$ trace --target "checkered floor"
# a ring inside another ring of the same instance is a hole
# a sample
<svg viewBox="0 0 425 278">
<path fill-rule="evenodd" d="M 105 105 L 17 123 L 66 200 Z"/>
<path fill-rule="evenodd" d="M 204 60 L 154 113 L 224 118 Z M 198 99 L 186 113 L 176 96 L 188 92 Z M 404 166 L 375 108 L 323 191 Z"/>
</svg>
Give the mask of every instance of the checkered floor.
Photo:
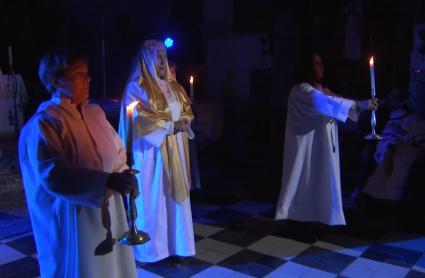
<svg viewBox="0 0 425 278">
<path fill-rule="evenodd" d="M 150 264 L 137 263 L 139 277 L 425 277 L 425 235 L 403 232 L 377 224 L 376 218 L 369 223 L 354 214 L 347 213 L 351 223 L 348 228 L 337 228 L 329 231 L 319 239 L 311 236 L 301 226 L 285 221 L 273 221 L 272 216 L 274 208 L 272 202 L 240 201 L 219 206 L 195 201 L 193 205 L 193 213 L 196 241 L 197 255 L 186 260 L 178 266 L 171 263 L 169 259 Z M 0 277 L 37 277 L 39 273 L 36 252 L 29 219 L 22 213 L 0 213 Z"/>
</svg>

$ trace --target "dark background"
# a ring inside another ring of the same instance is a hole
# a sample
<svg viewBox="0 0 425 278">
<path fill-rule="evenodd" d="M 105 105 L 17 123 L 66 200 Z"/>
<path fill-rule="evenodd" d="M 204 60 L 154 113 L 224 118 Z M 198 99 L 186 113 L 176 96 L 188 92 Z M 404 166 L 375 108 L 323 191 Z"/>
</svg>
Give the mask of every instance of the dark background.
<svg viewBox="0 0 425 278">
<path fill-rule="evenodd" d="M 32 114 L 40 102 L 48 97 L 38 79 L 37 72 L 39 57 L 45 50 L 60 46 L 72 46 L 84 49 L 89 54 L 92 79 L 91 97 L 105 103 L 112 99 L 120 99 L 131 67 L 131 61 L 140 45 L 146 39 L 154 38 L 162 40 L 171 35 L 176 44 L 169 52 L 169 58 L 178 63 L 178 79 L 188 89 L 187 74 L 193 71 L 203 78 L 196 85 L 200 117 L 203 112 L 202 107 L 215 106 L 219 116 L 214 118 L 224 122 L 217 139 L 207 138 L 200 142 L 200 158 L 204 168 L 215 167 L 226 169 L 229 176 L 243 176 L 247 166 L 258 170 L 258 180 L 247 181 L 247 186 L 256 186 L 259 180 L 267 180 L 277 188 L 280 180 L 284 127 L 287 95 L 295 80 L 295 74 L 304 49 L 312 47 L 321 51 L 326 68 L 327 82 L 334 91 L 346 97 L 365 98 L 369 96 L 369 73 L 368 60 L 371 54 L 375 56 L 378 96 L 384 100 L 390 89 L 397 87 L 408 90 L 414 26 L 425 21 L 425 0 L 402 1 L 364 0 L 361 12 L 350 10 L 350 3 L 355 1 L 330 0 L 324 1 L 302 0 L 283 1 L 275 0 L 164 0 L 148 1 L 126 0 L 117 1 L 105 0 L 0 0 L 0 24 L 2 32 L 0 47 L 0 66 L 4 74 L 10 72 L 7 60 L 7 46 L 13 45 L 14 70 L 23 76 L 29 96 L 29 102 L 25 110 L 26 119 Z M 260 57 L 267 57 L 269 62 L 249 69 L 249 90 L 244 92 L 246 101 L 243 106 L 240 96 L 230 86 L 215 94 L 207 93 L 210 85 L 207 81 L 221 70 L 220 61 L 214 61 L 218 66 L 211 70 L 210 56 L 213 41 L 231 40 L 235 38 L 257 36 L 261 47 Z M 370 160 L 374 145 L 362 140 L 363 135 L 369 131 L 369 116 L 365 114 L 358 125 L 341 125 L 342 164 L 343 178 L 349 188 L 360 184 L 369 170 L 363 162 Z M 345 47 L 345 24 L 349 15 L 356 15 L 360 26 L 361 56 L 355 59 L 347 59 L 344 55 Z M 386 114 L 385 105 L 378 115 L 378 127 L 382 127 Z M 113 107 L 109 115 L 112 122 L 116 123 L 116 112 Z"/>
</svg>

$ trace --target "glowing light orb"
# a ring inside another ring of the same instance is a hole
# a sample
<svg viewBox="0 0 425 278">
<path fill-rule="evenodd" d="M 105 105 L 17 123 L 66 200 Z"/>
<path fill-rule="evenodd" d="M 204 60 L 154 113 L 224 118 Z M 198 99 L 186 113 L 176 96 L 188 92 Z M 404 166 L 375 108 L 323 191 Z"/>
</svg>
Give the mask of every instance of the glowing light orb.
<svg viewBox="0 0 425 278">
<path fill-rule="evenodd" d="M 168 38 L 165 39 L 164 42 L 165 47 L 168 48 L 172 47 L 174 43 L 173 39 L 172 39 L 168 37 Z"/>
</svg>

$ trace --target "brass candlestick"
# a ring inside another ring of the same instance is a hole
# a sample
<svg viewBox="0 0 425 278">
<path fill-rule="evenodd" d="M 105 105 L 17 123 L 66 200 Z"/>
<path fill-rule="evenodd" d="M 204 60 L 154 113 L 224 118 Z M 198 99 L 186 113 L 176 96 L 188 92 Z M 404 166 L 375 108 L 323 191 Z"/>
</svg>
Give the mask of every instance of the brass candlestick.
<svg viewBox="0 0 425 278">
<path fill-rule="evenodd" d="M 131 191 L 129 195 L 126 199 L 127 203 L 127 207 L 128 219 L 130 225 L 129 230 L 122 235 L 118 240 L 120 244 L 125 245 L 130 245 L 130 246 L 143 244 L 149 241 L 150 239 L 149 235 L 145 232 L 138 230 L 136 226 L 135 221 L 137 217 L 137 210 L 134 195 L 134 191 Z M 133 162 L 134 164 L 132 153 L 127 153 L 127 164 L 129 165 L 129 169 L 130 173 L 134 175 L 140 172 L 132 168 Z"/>
</svg>

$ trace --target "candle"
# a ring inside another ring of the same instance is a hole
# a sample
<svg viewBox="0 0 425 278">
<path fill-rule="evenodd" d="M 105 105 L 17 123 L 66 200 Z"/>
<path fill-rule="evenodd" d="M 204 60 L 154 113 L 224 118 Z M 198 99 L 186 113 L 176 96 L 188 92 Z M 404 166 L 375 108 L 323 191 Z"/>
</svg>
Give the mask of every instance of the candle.
<svg viewBox="0 0 425 278">
<path fill-rule="evenodd" d="M 376 117 L 375 112 L 373 109 L 371 112 L 371 129 L 372 129 L 371 133 L 365 136 L 365 139 L 370 140 L 381 140 L 383 136 L 378 135 L 375 130 L 376 124 Z M 375 82 L 374 63 L 373 55 L 369 61 L 370 69 L 371 89 L 371 98 L 375 100 L 376 93 Z"/>
<path fill-rule="evenodd" d="M 372 98 L 375 98 L 376 91 L 375 88 L 375 79 L 374 66 L 374 62 L 373 55 L 370 59 L 369 63 L 370 67 L 370 71 L 371 87 L 371 94 Z"/>
<path fill-rule="evenodd" d="M 193 84 L 194 80 L 193 76 L 190 76 L 190 96 L 192 103 L 194 100 L 194 89 Z"/>
<path fill-rule="evenodd" d="M 134 108 L 138 103 L 138 101 L 135 101 L 126 107 L 127 117 L 127 132 L 126 145 L 127 155 L 132 155 L 133 141 L 133 116 Z"/>
<path fill-rule="evenodd" d="M 8 50 L 9 65 L 12 69 L 13 67 L 13 61 L 12 50 L 12 46 L 10 46 L 9 45 Z"/>
</svg>

